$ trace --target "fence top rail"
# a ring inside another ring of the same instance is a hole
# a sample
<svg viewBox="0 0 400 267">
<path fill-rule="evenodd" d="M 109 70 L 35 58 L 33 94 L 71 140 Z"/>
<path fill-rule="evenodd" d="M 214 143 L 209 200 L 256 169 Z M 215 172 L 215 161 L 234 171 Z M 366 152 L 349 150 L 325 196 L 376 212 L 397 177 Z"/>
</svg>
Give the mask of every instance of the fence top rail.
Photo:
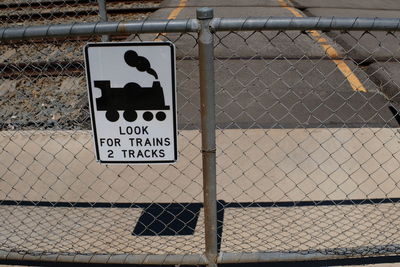
<svg viewBox="0 0 400 267">
<path fill-rule="evenodd" d="M 214 31 L 233 31 L 256 30 L 321 30 L 325 31 L 334 30 L 377 31 L 395 31 L 400 30 L 400 18 L 367 18 L 355 17 L 351 18 L 339 17 L 269 17 L 259 18 L 253 17 L 255 18 L 216 18 L 212 20 L 211 26 Z"/>
<path fill-rule="evenodd" d="M 0 40 L 43 38 L 92 35 L 109 35 L 127 33 L 131 34 L 138 33 L 146 33 L 197 32 L 199 28 L 198 20 L 194 19 L 178 19 L 176 20 L 151 20 L 120 22 L 75 23 L 71 24 L 44 25 L 38 26 L 14 27 L 0 27 Z M 321 30 L 325 31 L 334 30 L 377 31 L 396 31 L 400 30 L 400 18 L 350 18 L 328 17 L 307 17 L 303 18 L 285 17 L 249 17 L 247 18 L 216 18 L 212 20 L 210 26 L 212 31 L 234 31 L 257 30 Z"/>
<path fill-rule="evenodd" d="M 56 37 L 77 36 L 100 35 L 109 35 L 143 33 L 168 33 L 175 32 L 179 33 L 186 32 L 196 32 L 198 29 L 198 22 L 194 19 L 178 19 L 176 20 L 149 20 L 120 22 L 107 22 L 85 23 L 61 24 L 19 27 L 0 27 L 0 40 L 30 39 L 37 38 L 47 38 Z"/>
</svg>

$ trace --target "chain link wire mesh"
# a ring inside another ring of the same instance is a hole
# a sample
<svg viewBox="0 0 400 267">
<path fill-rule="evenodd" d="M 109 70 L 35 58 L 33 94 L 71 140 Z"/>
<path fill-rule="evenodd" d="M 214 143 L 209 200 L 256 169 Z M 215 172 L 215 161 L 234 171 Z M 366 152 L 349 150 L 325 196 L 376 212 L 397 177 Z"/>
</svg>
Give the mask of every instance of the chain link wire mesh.
<svg viewBox="0 0 400 267">
<path fill-rule="evenodd" d="M 37 39 L 2 43 L 1 106 L 0 159 L 0 233 L 0 253 L 8 258 L 13 252 L 22 255 L 35 255 L 44 258 L 52 255 L 71 256 L 79 262 L 86 255 L 106 255 L 100 262 L 107 262 L 115 255 L 136 255 L 132 262 L 140 263 L 150 260 L 139 255 L 201 255 L 204 250 L 204 217 L 202 209 L 202 180 L 200 143 L 198 75 L 197 59 L 191 55 L 197 50 L 197 37 L 191 34 L 161 35 L 157 38 L 180 44 L 180 40 L 185 39 L 191 41 L 191 46 L 177 49 L 177 70 L 178 128 L 179 162 L 174 165 L 148 165 L 138 166 L 116 165 L 101 165 L 95 160 L 91 129 L 83 56 L 83 44 L 100 40 L 98 35 L 84 38 Z M 141 42 L 156 39 L 156 34 L 137 34 L 129 37 L 129 41 Z M 165 263 L 166 259 L 159 257 L 157 263 Z M 82 260 L 90 261 L 91 257 Z"/>
<path fill-rule="evenodd" d="M 274 253 L 290 258 L 289 254 L 307 256 L 317 254 L 326 258 L 339 256 L 354 257 L 398 254 L 399 247 L 399 144 L 398 140 L 399 36 L 398 32 L 329 32 L 277 31 L 215 32 L 215 64 L 217 115 L 217 148 L 218 230 L 220 261 L 227 255 L 237 255 L 226 261 L 235 262 L 246 261 L 246 255 L 267 255 Z M 95 161 L 87 99 L 82 51 L 85 43 L 101 40 L 98 36 L 1 42 L 0 113 L 0 255 L 4 258 L 37 256 L 43 259 L 70 257 L 69 261 L 121 263 L 204 263 L 201 257 L 205 251 L 202 181 L 198 59 L 198 41 L 196 33 L 130 35 L 128 41 L 168 40 L 177 45 L 178 161 L 175 165 L 100 165 Z M 182 256 L 170 261 L 170 255 Z"/>
<path fill-rule="evenodd" d="M 244 260 L 249 253 L 270 254 L 276 253 L 283 258 L 290 259 L 290 254 L 311 255 L 322 258 L 338 256 L 355 257 L 375 255 L 393 255 L 399 252 L 399 172 L 398 109 L 399 99 L 399 52 L 400 34 L 396 32 L 376 32 L 336 31 L 323 33 L 318 31 L 288 31 L 217 32 L 215 48 L 217 99 L 217 171 L 220 254 L 237 254 L 236 259 Z"/>
<path fill-rule="evenodd" d="M 100 19 L 98 0 L 26 0 L 22 1 L 16 0 L 6 0 L 0 3 L 0 27 L 11 26 L 30 26 L 35 25 L 58 24 L 82 22 L 98 22 Z M 109 21 L 121 21 L 146 19 L 149 14 L 158 8 L 160 0 L 143 0 L 139 1 L 135 0 L 131 1 L 125 0 L 108 0 L 106 5 Z"/>
</svg>

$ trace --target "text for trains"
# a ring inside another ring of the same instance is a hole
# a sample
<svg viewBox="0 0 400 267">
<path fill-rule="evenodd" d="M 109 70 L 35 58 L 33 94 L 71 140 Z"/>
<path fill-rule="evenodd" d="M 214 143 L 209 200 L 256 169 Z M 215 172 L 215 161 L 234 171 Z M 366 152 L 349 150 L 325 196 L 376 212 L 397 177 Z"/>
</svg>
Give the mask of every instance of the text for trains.
<svg viewBox="0 0 400 267">
<path fill-rule="evenodd" d="M 115 156 L 115 153 L 121 153 L 122 157 L 128 159 L 138 159 L 157 158 L 161 158 L 165 157 L 165 150 L 161 147 L 167 147 L 171 145 L 171 139 L 168 137 L 132 137 L 130 136 L 143 135 L 149 135 L 148 126 L 123 127 L 119 126 L 119 134 L 122 136 L 127 136 L 128 143 L 131 148 L 126 148 L 122 149 L 122 145 L 121 138 L 116 137 L 110 138 L 99 138 L 100 146 L 109 148 L 107 151 L 107 157 L 112 160 Z"/>
</svg>

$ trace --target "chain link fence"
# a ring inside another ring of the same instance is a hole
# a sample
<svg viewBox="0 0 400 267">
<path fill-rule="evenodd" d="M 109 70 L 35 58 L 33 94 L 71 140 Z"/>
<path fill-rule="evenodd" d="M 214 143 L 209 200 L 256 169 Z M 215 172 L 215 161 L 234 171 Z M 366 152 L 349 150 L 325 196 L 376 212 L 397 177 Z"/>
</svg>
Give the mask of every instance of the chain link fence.
<svg viewBox="0 0 400 267">
<path fill-rule="evenodd" d="M 106 5 L 105 0 L 25 0 L 21 1 L 17 0 L 5 0 L 0 3 L 0 27 L 17 26 L 24 26 L 71 23 L 84 22 L 113 21 L 141 20 L 146 19 L 148 15 L 158 9 L 160 0 L 144 0 L 140 1 L 136 0 L 108 0 Z"/>
<path fill-rule="evenodd" d="M 60 37 L 61 28 L 27 28 L 21 33 L 14 29 L 1 29 L 0 142 L 0 258 L 71 262 L 162 264 L 211 264 L 215 259 L 218 263 L 318 259 L 398 255 L 400 242 L 399 229 L 399 126 L 398 103 L 400 61 L 398 20 L 348 19 L 215 19 L 210 22 L 214 40 L 212 54 L 215 78 L 216 195 L 204 200 L 202 154 L 213 153 L 212 147 L 202 147 L 201 104 L 200 88 L 204 88 L 204 73 L 198 69 L 202 59 L 197 52 L 204 41 L 196 32 L 208 32 L 208 21 L 203 25 L 196 20 L 182 20 L 158 22 L 101 23 L 92 28 L 70 25 L 66 35 Z M 177 49 L 178 160 L 175 165 L 101 165 L 96 162 L 93 149 L 82 51 L 85 43 L 99 40 L 101 34 L 119 34 L 134 33 L 127 40 L 140 42 L 158 39 L 174 43 Z M 217 211 L 203 209 L 206 201 L 215 202 Z M 208 231 L 211 225 L 216 232 L 215 244 Z"/>
<path fill-rule="evenodd" d="M 27 26 L 32 25 L 40 25 L 50 23 L 71 23 L 76 22 L 76 20 L 84 22 L 94 22 L 99 21 L 99 8 L 96 0 L 81 1 L 77 0 L 66 0 L 52 1 L 48 0 L 26 1 L 17 1 L 3 1 L 0 5 L 2 26 L 13 25 Z"/>
<path fill-rule="evenodd" d="M 399 80 L 395 77 L 400 71 L 398 46 L 400 38 L 399 32 L 361 31 L 344 30 L 323 32 L 311 29 L 307 31 L 294 31 L 289 30 L 263 31 L 229 31 L 216 33 L 215 55 L 217 92 L 217 177 L 220 220 L 219 238 L 221 258 L 231 262 L 238 261 L 229 257 L 233 254 L 240 255 L 240 260 L 244 261 L 296 259 L 299 254 L 305 257 L 328 258 L 341 256 L 350 257 L 397 254 L 399 250 L 398 222 L 399 210 L 399 177 L 398 114 Z"/>
<path fill-rule="evenodd" d="M 98 36 L 90 36 L 84 41 L 77 39 L 59 39 L 50 41 L 55 53 L 47 53 L 49 41 L 44 39 L 26 40 L 22 45 L 30 49 L 21 49 L 21 42 L 2 43 L 10 50 L 18 46 L 15 54 L 8 59 L 7 70 L 2 73 L 1 124 L 1 175 L 0 196 L 2 225 L 1 246 L 3 253 L 15 252 L 17 256 L 23 257 L 27 254 L 39 255 L 43 260 L 50 256 L 71 256 L 74 261 L 90 261 L 84 255 L 136 255 L 133 260 L 122 258 L 123 262 L 140 263 L 146 262 L 147 257 L 138 255 L 179 255 L 202 254 L 205 244 L 204 239 L 202 203 L 202 182 L 199 121 L 199 93 L 193 90 L 199 83 L 190 75 L 197 70 L 197 60 L 188 55 L 177 60 L 177 76 L 179 89 L 190 85 L 191 90 L 178 90 L 177 99 L 182 104 L 178 110 L 179 135 L 178 140 L 180 155 L 179 163 L 172 165 L 127 166 L 123 165 L 100 165 L 95 161 L 83 58 L 83 45 L 87 42 L 98 41 Z M 156 34 L 138 34 L 130 37 L 132 41 L 142 41 L 156 38 Z M 172 42 L 178 42 L 182 36 L 167 38 Z M 169 263 L 162 256 L 158 263 Z"/>
</svg>

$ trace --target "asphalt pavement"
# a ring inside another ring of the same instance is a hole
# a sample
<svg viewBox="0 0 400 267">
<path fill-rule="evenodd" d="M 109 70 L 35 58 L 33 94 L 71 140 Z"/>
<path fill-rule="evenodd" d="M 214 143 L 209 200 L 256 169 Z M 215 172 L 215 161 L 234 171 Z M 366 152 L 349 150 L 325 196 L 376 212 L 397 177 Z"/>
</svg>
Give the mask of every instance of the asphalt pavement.
<svg viewBox="0 0 400 267">
<path fill-rule="evenodd" d="M 215 45 L 217 96 L 217 123 L 219 128 L 260 128 L 265 127 L 286 128 L 311 127 L 399 127 L 392 112 L 397 104 L 389 102 L 387 98 L 394 100 L 398 90 L 395 78 L 391 72 L 382 73 L 389 67 L 387 62 L 397 58 L 399 53 L 397 36 L 384 33 L 366 33 L 358 32 L 340 33 L 300 32 L 296 31 L 278 32 L 259 32 L 246 31 L 242 32 L 216 32 Z M 151 15 L 149 19 L 163 19 L 174 13 L 175 19 L 195 18 L 196 8 L 207 5 L 214 8 L 214 17 L 254 17 L 279 16 L 304 17 L 308 15 L 325 16 L 359 16 L 375 14 L 371 9 L 374 5 L 367 5 L 370 9 L 365 10 L 347 9 L 339 9 L 334 5 L 324 7 L 324 2 L 305 1 L 292 3 L 281 0 L 259 1 L 254 0 L 249 2 L 237 1 L 222 2 L 210 0 L 206 2 L 193 0 L 185 1 L 185 7 L 179 6 L 182 1 L 174 0 L 163 1 L 162 8 Z M 177 48 L 178 64 L 178 104 L 184 116 L 180 119 L 180 125 L 199 125 L 199 121 L 194 113 L 198 104 L 198 84 L 189 81 L 198 79 L 196 64 L 191 64 L 190 60 L 197 60 L 196 40 L 190 35 L 167 34 L 168 38 L 174 41 Z M 385 17 L 394 17 L 397 11 L 383 10 L 379 12 Z M 385 8 L 393 8 L 394 2 L 388 2 Z M 192 105 L 187 105 L 188 100 Z"/>
<path fill-rule="evenodd" d="M 350 31 L 343 33 L 335 31 L 328 34 L 334 40 L 343 47 L 346 52 L 346 56 L 363 65 L 366 72 L 371 78 L 380 88 L 387 98 L 398 103 L 400 100 L 400 87 L 399 78 L 400 70 L 399 66 L 400 54 L 399 43 L 400 45 L 400 34 L 397 32 L 362 32 Z M 329 1 L 322 1 L 318 4 L 314 3 L 319 1 L 304 1 L 295 1 L 300 3 L 305 13 L 311 16 L 361 17 L 374 18 L 380 17 L 383 18 L 395 18 L 399 16 L 400 2 L 396 1 L 355 1 L 353 6 L 349 3 L 341 5 L 342 1 L 334 1 L 336 5 Z"/>
<path fill-rule="evenodd" d="M 291 0 L 291 1 L 295 7 L 300 9 L 313 8 L 326 8 L 324 9 L 334 8 L 353 9 L 354 11 L 367 10 L 374 10 L 376 13 L 376 17 L 381 17 L 380 10 L 400 10 L 400 3 L 396 0 L 367 0 L 369 1 L 361 0 L 354 0 L 350 1 L 344 0 L 337 0 L 333 1 L 331 0 Z M 335 15 L 333 10 L 332 15 Z"/>
</svg>

